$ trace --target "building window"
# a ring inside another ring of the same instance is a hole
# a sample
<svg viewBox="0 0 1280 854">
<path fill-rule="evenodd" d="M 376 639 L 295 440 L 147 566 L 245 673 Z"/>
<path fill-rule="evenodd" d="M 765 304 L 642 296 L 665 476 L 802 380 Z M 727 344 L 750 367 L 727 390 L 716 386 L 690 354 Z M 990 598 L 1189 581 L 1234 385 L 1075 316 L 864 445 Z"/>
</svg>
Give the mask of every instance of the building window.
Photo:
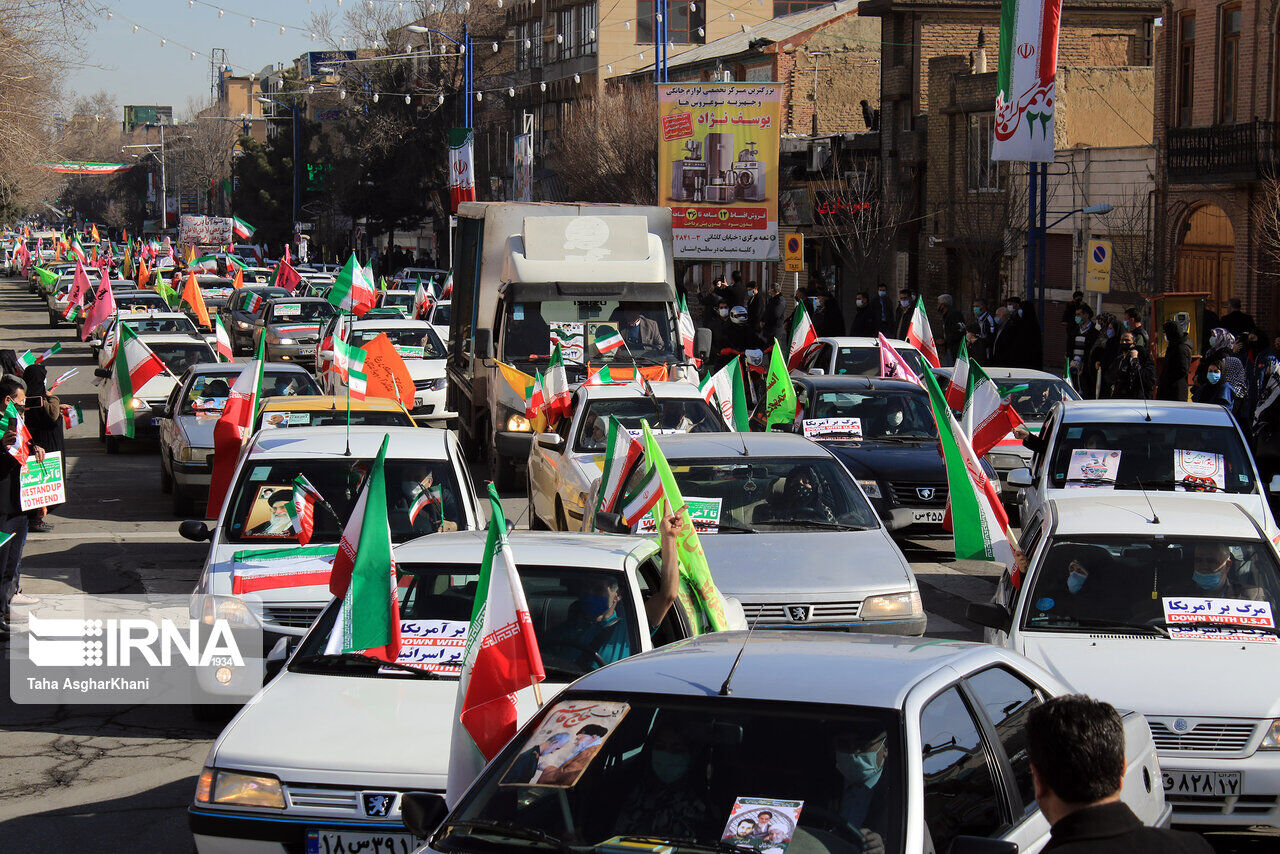
<svg viewBox="0 0 1280 854">
<path fill-rule="evenodd" d="M 579 55 L 593 55 L 597 52 L 596 37 L 596 22 L 597 10 L 594 2 L 576 7 L 578 18 L 577 30 L 579 38 Z"/>
<path fill-rule="evenodd" d="M 531 44 L 529 59 L 529 67 L 534 68 L 541 68 L 544 64 L 544 45 L 543 24 L 540 18 L 529 23 L 529 40 Z"/>
<path fill-rule="evenodd" d="M 556 11 L 556 36 L 555 57 L 557 61 L 570 59 L 577 55 L 578 46 L 575 25 L 575 11 L 572 7 Z"/>
<path fill-rule="evenodd" d="M 991 159 L 994 136 L 994 114 L 976 114 L 969 117 L 967 172 L 969 190 L 974 192 L 997 191 L 1002 189 L 1001 175 L 999 165 Z"/>
<path fill-rule="evenodd" d="M 1236 119 L 1235 106 L 1237 91 L 1237 75 L 1239 44 L 1242 26 L 1242 7 L 1238 2 L 1222 7 L 1221 16 L 1221 42 L 1219 52 L 1219 66 L 1218 121 L 1222 123 L 1234 123 Z"/>
<path fill-rule="evenodd" d="M 694 0 L 669 0 L 667 7 L 667 18 L 666 22 L 667 41 L 676 44 L 705 44 L 705 3 Z M 637 0 L 636 44 L 654 44 L 654 0 Z"/>
<path fill-rule="evenodd" d="M 1184 13 L 1179 19 L 1177 67 L 1177 123 L 1182 126 L 1190 126 L 1192 119 L 1195 47 L 1195 13 Z"/>
<path fill-rule="evenodd" d="M 529 56 L 531 52 L 531 46 L 527 49 L 525 43 L 529 36 L 529 29 L 527 23 L 520 23 L 515 28 L 515 67 L 517 71 L 529 68 Z"/>
<path fill-rule="evenodd" d="M 823 6 L 830 5 L 830 0 L 774 0 L 773 5 L 773 17 L 776 17 Z"/>
</svg>

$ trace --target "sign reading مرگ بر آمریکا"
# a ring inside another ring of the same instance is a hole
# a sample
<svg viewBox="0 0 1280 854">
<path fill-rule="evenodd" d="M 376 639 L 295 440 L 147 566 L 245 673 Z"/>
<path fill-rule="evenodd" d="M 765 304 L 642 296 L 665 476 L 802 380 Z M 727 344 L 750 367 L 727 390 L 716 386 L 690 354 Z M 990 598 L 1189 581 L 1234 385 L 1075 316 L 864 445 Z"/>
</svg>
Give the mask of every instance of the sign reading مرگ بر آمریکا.
<svg viewBox="0 0 1280 854">
<path fill-rule="evenodd" d="M 65 503 L 65 484 L 61 452 L 52 452 L 46 454 L 41 462 L 32 457 L 21 468 L 19 489 L 20 507 L 23 511 Z"/>
<path fill-rule="evenodd" d="M 781 83 L 710 82 L 706 83 L 665 83 L 657 85 L 659 113 L 659 204 L 672 208 L 674 257 L 684 259 L 751 260 L 779 260 L 778 209 L 779 118 Z"/>
</svg>

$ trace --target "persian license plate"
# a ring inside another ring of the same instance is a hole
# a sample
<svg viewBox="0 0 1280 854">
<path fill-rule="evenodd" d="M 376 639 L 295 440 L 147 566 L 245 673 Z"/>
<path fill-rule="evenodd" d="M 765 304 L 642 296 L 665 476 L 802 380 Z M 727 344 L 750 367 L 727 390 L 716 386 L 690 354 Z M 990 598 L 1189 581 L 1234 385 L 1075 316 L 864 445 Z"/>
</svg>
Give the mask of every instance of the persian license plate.
<svg viewBox="0 0 1280 854">
<path fill-rule="evenodd" d="M 944 521 L 945 512 L 941 510 L 912 510 L 912 523 L 921 523 L 942 524 Z"/>
<path fill-rule="evenodd" d="M 1162 774 L 1165 795 L 1198 795 L 1223 797 L 1241 795 L 1244 772 L 1185 771 L 1169 769 L 1163 769 Z"/>
<path fill-rule="evenodd" d="M 159 426 L 161 421 L 161 417 L 151 417 L 151 426 Z"/>
<path fill-rule="evenodd" d="M 415 396 L 415 407 L 419 407 L 425 405 L 426 399 L 422 396 Z"/>
<path fill-rule="evenodd" d="M 307 829 L 306 854 L 349 854 L 349 852 L 362 852 L 366 854 L 409 854 L 422 843 L 412 834 L 391 832 L 381 833 L 358 831 Z"/>
</svg>

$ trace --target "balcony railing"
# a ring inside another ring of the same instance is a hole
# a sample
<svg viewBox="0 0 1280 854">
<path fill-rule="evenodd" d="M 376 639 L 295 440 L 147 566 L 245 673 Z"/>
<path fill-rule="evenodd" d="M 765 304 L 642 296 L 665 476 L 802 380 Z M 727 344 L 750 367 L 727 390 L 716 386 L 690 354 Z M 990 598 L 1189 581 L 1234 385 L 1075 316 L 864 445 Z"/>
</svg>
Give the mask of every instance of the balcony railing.
<svg viewBox="0 0 1280 854">
<path fill-rule="evenodd" d="M 1277 122 L 1256 120 L 1248 123 L 1190 128 L 1167 128 L 1168 178 L 1175 183 L 1217 183 L 1255 180 L 1277 166 L 1277 133 L 1280 126 Z"/>
</svg>

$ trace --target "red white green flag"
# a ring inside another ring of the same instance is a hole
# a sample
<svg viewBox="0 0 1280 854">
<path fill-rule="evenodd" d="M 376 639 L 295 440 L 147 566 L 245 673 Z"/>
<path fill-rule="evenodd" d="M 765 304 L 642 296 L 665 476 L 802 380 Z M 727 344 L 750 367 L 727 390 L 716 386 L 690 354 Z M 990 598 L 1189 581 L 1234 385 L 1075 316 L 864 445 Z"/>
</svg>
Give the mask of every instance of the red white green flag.
<svg viewBox="0 0 1280 854">
<path fill-rule="evenodd" d="M 486 543 L 460 675 L 446 796 L 454 804 L 487 763 L 515 735 L 517 727 L 516 693 L 546 678 L 525 595 L 507 539 L 506 522 L 495 487 L 489 484 L 491 512 Z"/>
<path fill-rule="evenodd" d="M 695 327 L 685 296 L 681 293 L 679 306 L 678 325 L 681 341 L 686 357 L 690 359 L 694 359 L 695 339 Z"/>
<path fill-rule="evenodd" d="M 392 554 L 386 494 L 384 466 L 390 436 L 385 436 L 343 532 L 330 576 L 330 591 L 342 602 L 326 646 L 326 654 L 358 653 L 395 663 L 400 649 L 400 618 L 396 570 Z"/>
<path fill-rule="evenodd" d="M 992 160 L 1052 162 L 1054 158 L 1057 53 L 1062 0 L 1002 0 L 999 40 L 994 136 Z"/>
<path fill-rule="evenodd" d="M 324 501 L 318 491 L 302 473 L 295 478 L 292 487 L 292 501 L 290 507 L 290 515 L 296 537 L 300 546 L 307 546 L 314 532 L 315 507 Z"/>
<path fill-rule="evenodd" d="M 135 434 L 134 409 L 132 404 L 137 394 L 149 380 L 168 371 L 163 362 L 133 331 L 128 325 L 122 324 L 119 331 L 119 342 L 111 364 L 112 374 L 107 391 L 108 398 L 106 431 L 107 435 L 133 438 Z"/>
<path fill-rule="evenodd" d="M 970 361 L 966 341 L 962 339 L 960 345 L 960 349 L 953 367 L 945 393 L 946 400 L 954 412 L 961 412 L 964 408 L 968 388 Z"/>
<path fill-rule="evenodd" d="M 561 347 L 557 342 L 551 357 L 547 374 L 543 376 L 545 401 L 544 406 L 549 422 L 553 422 L 562 416 L 567 416 L 570 412 L 572 396 L 563 362 Z"/>
<path fill-rule="evenodd" d="M 262 336 L 255 359 L 247 364 L 231 388 L 226 405 L 214 427 L 214 457 L 207 511 L 209 518 L 217 518 L 230 487 L 230 481 L 244 441 L 250 435 L 257 404 L 261 397 L 265 336 Z"/>
<path fill-rule="evenodd" d="M 449 152 L 449 182 L 451 210 L 456 213 L 461 202 L 475 200 L 475 187 L 473 167 L 473 145 L 474 131 L 469 128 L 451 128 L 448 136 Z"/>
<path fill-rule="evenodd" d="M 367 274 L 366 269 L 360 265 L 353 252 L 337 276 L 336 280 L 327 297 L 328 301 L 340 311 L 362 316 L 376 305 L 377 298 L 374 282 Z"/>
<path fill-rule="evenodd" d="M 222 320 L 220 315 L 215 315 L 214 319 L 216 343 L 215 350 L 220 359 L 225 362 L 231 362 L 234 358 L 234 354 L 229 334 Z"/>
<path fill-rule="evenodd" d="M 435 504 L 439 509 L 430 515 L 440 516 L 443 505 L 443 494 L 442 487 L 437 484 L 428 488 L 418 484 L 415 488 L 408 510 L 408 515 L 411 526 L 416 524 L 416 519 L 421 512 Z"/>
<path fill-rule="evenodd" d="M 817 341 L 816 331 L 803 304 L 798 301 L 793 317 L 787 368 L 792 369 L 797 367 L 810 346 Z"/>
<path fill-rule="evenodd" d="M 658 503 L 664 496 L 664 484 L 655 466 L 650 465 L 643 477 L 630 493 L 623 498 L 618 508 L 624 524 L 634 530 L 639 523 Z"/>
<path fill-rule="evenodd" d="M 596 505 L 597 512 L 607 511 L 615 506 L 622 488 L 624 479 L 643 454 L 643 447 L 620 422 L 615 416 L 609 415 L 607 436 L 603 467 Z"/>
<path fill-rule="evenodd" d="M 940 362 L 934 337 L 927 316 L 922 298 L 918 297 L 908 329 L 906 340 L 918 350 L 928 364 L 935 368 L 940 367 Z"/>
<path fill-rule="evenodd" d="M 535 369 L 535 375 L 533 384 L 529 390 L 527 399 L 525 403 L 525 418 L 531 422 L 541 414 L 545 404 L 544 387 L 544 378 L 540 371 Z"/>
<path fill-rule="evenodd" d="M 610 385 L 615 383 L 608 365 L 604 365 L 598 370 L 594 372 L 583 382 L 581 387 L 594 387 Z"/>
<path fill-rule="evenodd" d="M 15 458 L 20 465 L 25 465 L 30 456 L 32 437 L 25 425 L 25 419 L 11 398 L 7 404 L 5 411 L 5 432 L 15 431 L 16 435 L 15 441 L 7 447 L 8 452 Z"/>
<path fill-rule="evenodd" d="M 716 373 L 704 380 L 700 387 L 704 398 L 708 403 L 718 408 L 730 429 L 740 432 L 750 432 L 750 412 L 747 405 L 745 391 L 738 356 L 734 358 Z"/>
<path fill-rule="evenodd" d="M 619 349 L 623 346 L 624 342 L 623 338 L 619 331 L 614 327 L 608 326 L 599 327 L 594 341 L 596 349 L 603 355 Z"/>
<path fill-rule="evenodd" d="M 968 370 L 966 399 L 963 409 L 963 428 L 971 443 L 975 454 L 980 457 L 984 455 L 1006 437 L 1015 428 L 1024 423 L 1013 407 L 1008 395 L 1002 395 L 997 385 L 976 362 L 971 362 Z"/>
<path fill-rule="evenodd" d="M 238 217 L 232 216 L 232 233 L 238 240 L 247 241 L 252 237 L 256 230 L 253 226 Z"/>
</svg>

